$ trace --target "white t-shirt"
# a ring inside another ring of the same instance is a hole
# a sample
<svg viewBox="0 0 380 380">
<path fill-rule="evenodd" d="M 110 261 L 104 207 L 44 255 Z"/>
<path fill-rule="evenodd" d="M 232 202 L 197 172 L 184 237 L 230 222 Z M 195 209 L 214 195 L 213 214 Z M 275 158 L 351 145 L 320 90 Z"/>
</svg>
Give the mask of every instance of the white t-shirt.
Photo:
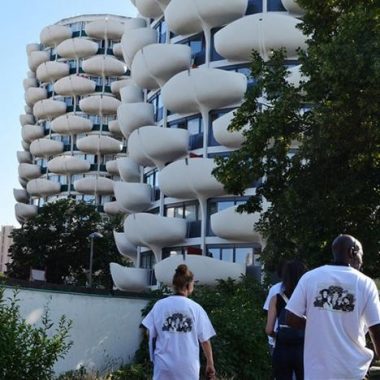
<svg viewBox="0 0 380 380">
<path fill-rule="evenodd" d="M 198 380 L 200 367 L 199 358 L 199 342 L 205 342 L 215 335 L 215 331 L 205 311 L 200 305 L 184 296 L 173 295 L 158 301 L 141 323 L 149 330 L 151 358 L 154 364 L 154 373 L 153 380 Z M 152 338 L 156 338 L 155 347 L 153 351 L 152 342 Z"/>
<path fill-rule="evenodd" d="M 267 311 L 269 310 L 270 300 L 271 302 L 272 297 L 279 293 L 281 293 L 283 284 L 281 283 L 283 282 L 278 282 L 270 287 L 267 297 L 263 306 L 263 309 Z M 275 340 L 273 337 L 269 336 L 268 337 L 268 343 L 269 345 L 274 347 L 275 345 Z M 274 329 L 276 332 L 277 326 L 277 318 L 276 320 Z"/>
<path fill-rule="evenodd" d="M 374 353 L 365 346 L 365 335 L 367 328 L 380 323 L 380 305 L 378 291 L 375 284 L 371 279 L 360 272 L 348 266 L 326 265 L 306 273 L 300 280 L 286 307 L 290 311 L 300 317 L 306 316 L 304 359 L 305 380 L 336 380 L 363 379 L 368 369 Z"/>
</svg>

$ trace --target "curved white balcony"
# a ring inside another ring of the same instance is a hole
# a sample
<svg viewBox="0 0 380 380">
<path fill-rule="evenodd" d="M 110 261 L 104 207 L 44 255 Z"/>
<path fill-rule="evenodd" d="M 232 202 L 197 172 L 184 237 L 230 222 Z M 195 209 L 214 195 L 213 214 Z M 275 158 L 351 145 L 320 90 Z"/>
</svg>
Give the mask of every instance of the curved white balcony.
<svg viewBox="0 0 380 380">
<path fill-rule="evenodd" d="M 31 125 L 35 123 L 35 119 L 33 115 L 34 114 L 21 114 L 19 117 L 20 124 L 23 126 L 27 124 Z"/>
<path fill-rule="evenodd" d="M 148 125 L 155 125 L 154 116 L 154 109 L 153 104 L 141 102 L 142 103 L 136 103 L 122 104 L 118 107 L 117 112 L 117 117 L 120 127 L 120 129 L 124 137 L 128 138 L 131 133 L 136 129 Z"/>
<path fill-rule="evenodd" d="M 117 99 L 112 96 L 104 95 L 96 95 L 92 96 L 89 96 L 80 100 L 79 105 L 82 111 L 89 114 L 102 115 L 112 115 L 117 113 L 117 110 L 121 102 Z"/>
<path fill-rule="evenodd" d="M 114 194 L 118 204 L 125 210 L 130 213 L 140 212 L 148 209 L 151 204 L 152 189 L 151 186 L 145 183 L 136 183 L 122 182 L 116 181 L 118 182 L 114 182 Z"/>
<path fill-rule="evenodd" d="M 74 182 L 74 186 L 75 190 L 81 193 L 86 194 L 113 195 L 113 180 L 103 177 L 85 177 Z"/>
<path fill-rule="evenodd" d="M 74 38 L 67 39 L 63 41 L 57 46 L 56 50 L 59 55 L 64 58 L 71 59 L 85 58 L 96 54 L 99 48 L 98 44 L 95 42 L 85 38 L 78 37 Z"/>
<path fill-rule="evenodd" d="M 209 110 L 233 105 L 241 101 L 246 90 L 247 84 L 247 79 L 243 74 L 216 69 L 199 68 L 188 71 L 181 72 L 170 79 L 163 87 L 161 92 L 164 105 L 172 112 L 182 113 L 191 113 L 200 112 L 202 109 Z"/>
<path fill-rule="evenodd" d="M 157 263 L 160 259 L 156 250 L 165 246 L 169 246 L 183 242 L 186 237 L 187 225 L 185 219 L 175 218 L 169 218 L 147 213 L 130 214 L 124 221 L 124 231 L 127 238 L 131 243 L 137 246 L 143 246 L 151 248 L 155 253 Z"/>
<path fill-rule="evenodd" d="M 14 197 L 17 202 L 24 203 L 28 203 L 29 199 L 29 195 L 27 191 L 24 189 L 13 189 L 13 191 Z"/>
<path fill-rule="evenodd" d="M 123 79 L 115 81 L 111 83 L 111 90 L 112 94 L 117 95 L 119 95 L 120 91 L 121 88 L 125 86 L 130 84 L 131 83 L 131 79 L 129 78 L 125 79 Z"/>
<path fill-rule="evenodd" d="M 30 143 L 35 140 L 44 137 L 44 128 L 40 125 L 31 125 L 27 124 L 23 126 L 22 125 L 21 133 L 22 139 L 28 143 Z"/>
<path fill-rule="evenodd" d="M 117 161 L 116 160 L 106 161 L 106 169 L 109 174 L 119 176 L 119 173 L 117 165 Z"/>
<path fill-rule="evenodd" d="M 241 147 L 245 139 L 242 132 L 248 127 L 244 127 L 238 131 L 229 131 L 228 128 L 234 116 L 235 110 L 225 114 L 217 119 L 212 123 L 213 133 L 215 140 L 220 144 L 229 148 L 238 149 Z"/>
<path fill-rule="evenodd" d="M 186 155 L 188 151 L 189 141 L 189 134 L 187 130 L 165 128 L 154 126 L 145 126 L 136 130 L 129 136 L 128 143 L 128 148 L 129 156 L 138 163 L 143 166 L 156 166 L 159 168 L 163 168 L 166 163 L 173 161 Z"/>
<path fill-rule="evenodd" d="M 115 43 L 112 48 L 112 49 L 114 56 L 118 58 L 119 59 L 123 60 L 123 55 L 121 47 L 121 43 Z"/>
<path fill-rule="evenodd" d="M 57 155 L 63 152 L 64 148 L 64 146 L 63 142 L 53 140 L 45 138 L 41 139 L 38 139 L 33 141 L 30 145 L 30 151 L 34 156 L 39 157 L 49 156 L 53 155 Z"/>
<path fill-rule="evenodd" d="M 121 40 L 121 46 L 123 54 L 124 60 L 130 69 L 132 64 L 135 54 L 141 49 L 146 46 L 157 42 L 157 32 L 153 29 L 149 27 L 127 30 L 124 33 Z"/>
<path fill-rule="evenodd" d="M 157 0 L 133 0 L 132 2 L 136 7 L 141 15 L 148 18 L 152 18 L 154 19 L 162 15 L 162 10 Z"/>
<path fill-rule="evenodd" d="M 32 107 L 37 101 L 48 98 L 47 97 L 47 91 L 45 88 L 37 87 L 30 87 L 26 90 L 25 95 L 25 100 L 28 106 Z"/>
<path fill-rule="evenodd" d="M 250 214 L 246 213 L 239 213 L 236 211 L 237 205 L 223 210 L 215 214 L 211 215 L 211 228 L 215 235 L 228 240 L 235 240 L 252 243 L 262 243 L 262 237 L 260 233 L 254 229 L 254 225 L 259 221 L 260 215 L 258 212 Z"/>
<path fill-rule="evenodd" d="M 66 175 L 84 173 L 90 170 L 90 164 L 88 161 L 78 158 L 74 156 L 58 156 L 48 161 L 47 167 L 49 171 L 53 173 Z"/>
<path fill-rule="evenodd" d="M 91 120 L 78 116 L 74 114 L 65 114 L 54 119 L 51 123 L 51 127 L 54 132 L 64 135 L 85 133 L 91 131 L 93 126 Z"/>
<path fill-rule="evenodd" d="M 50 54 L 46 51 L 33 51 L 28 58 L 28 65 L 31 71 L 35 72 L 38 66 L 44 62 L 45 62 L 49 61 L 50 57 Z"/>
<path fill-rule="evenodd" d="M 105 39 L 112 40 L 120 40 L 122 35 L 124 31 L 124 24 L 108 16 L 103 19 L 90 22 L 85 25 L 85 31 L 88 36 L 96 39 L 105 40 Z"/>
<path fill-rule="evenodd" d="M 305 14 L 305 11 L 299 6 L 297 1 L 293 0 L 281 0 L 282 3 L 284 7 L 288 12 L 298 16 L 301 16 Z"/>
<path fill-rule="evenodd" d="M 26 50 L 28 57 L 31 53 L 31 52 L 35 51 L 39 51 L 40 49 L 40 44 L 36 43 L 30 43 L 26 45 Z"/>
<path fill-rule="evenodd" d="M 144 101 L 144 97 L 142 89 L 139 87 L 131 80 L 131 83 L 123 87 L 121 87 L 119 91 L 120 93 L 121 102 L 124 103 L 137 103 L 142 102 Z"/>
<path fill-rule="evenodd" d="M 37 178 L 39 179 L 33 179 L 28 182 L 26 188 L 28 193 L 32 196 L 47 196 L 56 194 L 60 193 L 61 189 L 61 184 L 47 179 L 41 178 Z"/>
<path fill-rule="evenodd" d="M 25 78 L 23 81 L 23 86 L 25 91 L 33 87 L 37 87 L 38 85 L 36 78 Z"/>
<path fill-rule="evenodd" d="M 32 107 L 31 107 L 27 105 L 26 106 L 25 104 L 24 109 L 27 114 L 32 114 L 33 110 Z"/>
<path fill-rule="evenodd" d="M 70 68 L 68 64 L 63 62 L 51 61 L 47 61 L 49 62 L 44 62 L 39 65 L 36 72 L 37 79 L 41 82 L 52 82 L 56 80 L 69 75 Z"/>
<path fill-rule="evenodd" d="M 155 89 L 164 85 L 171 77 L 180 72 L 191 67 L 191 50 L 189 46 L 176 44 L 151 44 L 138 51 L 134 57 L 131 68 L 132 78 L 140 87 L 150 89 Z"/>
<path fill-rule="evenodd" d="M 70 27 L 62 25 L 51 25 L 44 28 L 43 28 L 40 34 L 40 38 L 41 42 L 42 43 L 47 46 L 53 47 L 57 46 L 60 42 L 69 38 L 72 36 L 72 32 L 70 28 Z"/>
<path fill-rule="evenodd" d="M 79 76 L 74 74 L 60 79 L 55 82 L 53 87 L 55 92 L 60 95 L 65 96 L 72 96 L 83 95 L 95 92 L 96 86 L 95 82 L 87 78 Z"/>
<path fill-rule="evenodd" d="M 159 282 L 169 286 L 172 285 L 173 276 L 178 265 L 186 264 L 193 273 L 195 279 L 199 284 L 212 286 L 217 285 L 219 279 L 223 279 L 230 278 L 237 281 L 241 281 L 241 276 L 246 273 L 246 268 L 244 264 L 227 262 L 205 256 L 193 255 L 185 255 L 185 261 L 182 255 L 173 255 L 155 264 L 154 269 L 156 278 Z"/>
<path fill-rule="evenodd" d="M 137 247 L 130 242 L 128 240 L 126 237 L 124 232 L 119 232 L 113 231 L 113 234 L 116 246 L 118 250 L 118 251 L 122 256 L 130 258 L 133 262 L 136 262 L 137 258 Z"/>
<path fill-rule="evenodd" d="M 116 201 L 109 201 L 111 202 L 106 202 L 103 204 L 104 212 L 109 215 L 116 215 L 125 214 L 125 210 L 122 209 Z"/>
<path fill-rule="evenodd" d="M 32 161 L 32 156 L 30 152 L 28 151 L 17 151 L 17 159 L 19 163 L 31 163 Z"/>
<path fill-rule="evenodd" d="M 23 203 L 16 203 L 15 206 L 15 213 L 18 220 L 20 220 L 19 219 L 23 221 L 32 217 L 36 216 L 38 212 L 38 208 L 37 206 Z"/>
<path fill-rule="evenodd" d="M 148 278 L 149 270 L 144 268 L 124 267 L 116 263 L 110 263 L 110 270 L 113 282 L 116 288 L 122 291 L 141 291 L 148 287 Z"/>
<path fill-rule="evenodd" d="M 165 19 L 170 30 L 180 35 L 186 35 L 200 32 L 205 26 L 209 29 L 227 24 L 244 16 L 247 6 L 247 0 L 210 0 L 206 1 L 202 0 L 171 0 L 165 10 Z"/>
<path fill-rule="evenodd" d="M 23 140 L 21 140 L 21 145 L 24 150 L 28 150 L 29 152 L 30 148 L 30 143 L 28 143 Z"/>
<path fill-rule="evenodd" d="M 51 119 L 61 115 L 66 112 L 66 106 L 65 102 L 48 98 L 50 99 L 44 99 L 39 101 L 34 104 L 33 109 L 33 113 L 37 119 Z"/>
<path fill-rule="evenodd" d="M 135 161 L 128 157 L 122 157 L 124 158 L 119 158 L 116 160 L 119 174 L 122 179 L 127 182 L 139 182 L 141 177 L 140 168 L 138 164 Z"/>
<path fill-rule="evenodd" d="M 85 153 L 96 154 L 112 154 L 119 153 L 122 149 L 122 143 L 118 140 L 115 139 L 108 136 L 100 135 L 90 135 L 77 140 L 77 146 L 79 150 Z"/>
<path fill-rule="evenodd" d="M 306 49 L 305 37 L 297 27 L 301 21 L 289 15 L 272 12 L 249 15 L 230 24 L 215 34 L 215 48 L 220 55 L 231 61 L 249 61 L 251 55 L 252 49 L 258 50 L 264 59 L 268 59 L 272 51 L 284 47 L 288 58 L 297 58 L 297 48 Z"/>
<path fill-rule="evenodd" d="M 122 133 L 120 129 L 120 124 L 119 126 L 118 120 L 113 120 L 108 122 L 108 128 L 110 132 L 118 137 L 122 136 Z"/>
<path fill-rule="evenodd" d="M 87 73 L 92 75 L 105 76 L 120 76 L 125 74 L 126 68 L 125 64 L 121 61 L 111 56 L 105 55 L 97 55 L 87 59 L 83 61 L 82 65 L 83 71 Z"/>
<path fill-rule="evenodd" d="M 160 189 L 166 195 L 172 197 L 185 199 L 192 198 L 204 199 L 205 198 L 213 197 L 225 194 L 223 185 L 212 175 L 212 171 L 215 167 L 215 163 L 213 159 L 207 158 L 191 158 L 173 162 L 161 170 L 159 177 Z"/>
<path fill-rule="evenodd" d="M 20 163 L 18 167 L 18 171 L 19 177 L 26 179 L 32 179 L 39 178 L 41 175 L 41 168 L 39 165 L 27 163 Z"/>
<path fill-rule="evenodd" d="M 147 27 L 147 23 L 145 19 L 140 17 L 136 17 L 134 18 L 126 19 L 124 23 L 124 30 L 127 31 L 134 29 L 143 28 Z"/>
<path fill-rule="evenodd" d="M 27 180 L 20 177 L 18 177 L 18 180 L 20 184 L 23 188 L 27 188 L 26 187 L 28 181 Z"/>
</svg>

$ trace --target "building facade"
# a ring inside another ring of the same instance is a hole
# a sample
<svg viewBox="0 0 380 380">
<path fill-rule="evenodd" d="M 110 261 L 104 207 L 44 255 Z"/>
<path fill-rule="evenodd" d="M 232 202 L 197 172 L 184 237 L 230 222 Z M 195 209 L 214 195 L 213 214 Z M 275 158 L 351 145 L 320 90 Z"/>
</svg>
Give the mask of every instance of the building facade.
<svg viewBox="0 0 380 380">
<path fill-rule="evenodd" d="M 10 236 L 12 232 L 14 227 L 12 226 L 6 225 L 8 226 L 3 226 L 1 227 L 0 236 L 0 273 L 5 273 L 7 270 L 7 265 L 10 261 L 11 262 L 8 251 L 10 246 L 12 245 L 13 240 Z"/>
<path fill-rule="evenodd" d="M 38 212 L 38 208 L 46 202 L 68 197 L 89 202 L 96 205 L 101 212 L 117 213 L 116 205 L 113 201 L 113 181 L 118 178 L 115 158 L 125 155 L 126 143 L 117 124 L 116 113 L 120 103 L 119 88 L 130 77 L 122 57 L 120 41 L 127 17 L 107 15 L 85 15 L 65 19 L 46 27 L 41 31 L 39 43 L 30 43 L 27 48 L 29 71 L 23 83 L 25 91 L 25 113 L 20 116 L 22 143 L 23 150 L 17 152 L 20 189 L 14 189 L 14 195 L 16 200 L 15 211 L 17 220 L 21 223 Z"/>
</svg>

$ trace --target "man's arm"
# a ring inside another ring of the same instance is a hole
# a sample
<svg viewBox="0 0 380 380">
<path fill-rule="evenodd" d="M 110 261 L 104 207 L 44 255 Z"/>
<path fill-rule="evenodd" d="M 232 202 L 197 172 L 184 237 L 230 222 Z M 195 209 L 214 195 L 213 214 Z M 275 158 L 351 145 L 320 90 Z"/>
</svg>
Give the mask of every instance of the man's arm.
<svg viewBox="0 0 380 380">
<path fill-rule="evenodd" d="M 201 343 L 201 344 L 204 354 L 206 358 L 206 379 L 215 379 L 215 371 L 213 357 L 212 348 L 210 340 L 208 340 Z"/>
<path fill-rule="evenodd" d="M 374 348 L 376 356 L 378 359 L 380 356 L 380 324 L 376 324 L 376 325 L 369 327 L 369 331 L 370 335 Z"/>
<path fill-rule="evenodd" d="M 287 325 L 296 329 L 301 329 L 299 330 L 305 329 L 306 322 L 306 318 L 304 317 L 300 317 L 293 313 L 288 310 L 286 310 L 286 318 L 285 316 L 286 323 Z"/>
</svg>

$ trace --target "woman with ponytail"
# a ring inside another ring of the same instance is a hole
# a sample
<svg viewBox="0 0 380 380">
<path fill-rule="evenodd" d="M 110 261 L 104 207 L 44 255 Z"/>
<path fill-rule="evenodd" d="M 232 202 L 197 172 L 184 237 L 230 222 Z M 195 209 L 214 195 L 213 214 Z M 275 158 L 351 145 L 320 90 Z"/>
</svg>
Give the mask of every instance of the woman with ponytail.
<svg viewBox="0 0 380 380">
<path fill-rule="evenodd" d="M 194 288 L 194 275 L 185 264 L 181 264 L 176 269 L 173 280 L 174 295 L 159 300 L 141 323 L 149 330 L 149 339 L 151 359 L 154 365 L 154 371 L 153 380 L 199 380 L 200 365 L 199 358 L 199 344 L 201 345 L 206 358 L 206 379 L 215 379 L 215 373 L 212 350 L 210 340 L 215 334 L 213 327 L 204 309 L 198 304 L 188 298 Z"/>
</svg>

